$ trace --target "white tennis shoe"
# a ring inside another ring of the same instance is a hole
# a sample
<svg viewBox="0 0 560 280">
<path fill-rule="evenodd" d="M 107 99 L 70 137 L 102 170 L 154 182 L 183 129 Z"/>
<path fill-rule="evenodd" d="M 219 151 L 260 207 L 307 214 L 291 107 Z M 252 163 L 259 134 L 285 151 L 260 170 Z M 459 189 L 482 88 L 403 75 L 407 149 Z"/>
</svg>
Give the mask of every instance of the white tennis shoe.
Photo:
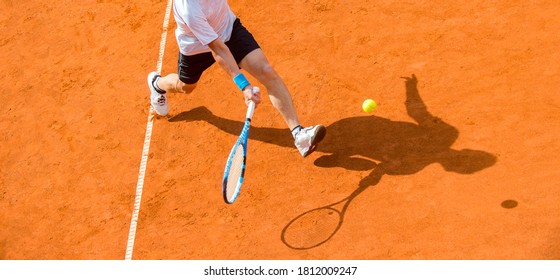
<svg viewBox="0 0 560 280">
<path fill-rule="evenodd" d="M 153 83 L 158 77 L 162 77 L 156 72 L 152 72 L 148 74 L 147 80 L 150 91 L 150 97 L 151 105 L 157 114 L 161 116 L 164 116 L 168 114 L 168 102 L 166 93 L 161 93 L 157 91 Z"/>
<path fill-rule="evenodd" d="M 303 128 L 296 134 L 295 139 L 295 145 L 303 157 L 307 157 L 310 154 L 316 149 L 318 144 L 322 141 L 326 134 L 326 128 L 322 125 L 317 125 L 309 127 Z"/>
</svg>

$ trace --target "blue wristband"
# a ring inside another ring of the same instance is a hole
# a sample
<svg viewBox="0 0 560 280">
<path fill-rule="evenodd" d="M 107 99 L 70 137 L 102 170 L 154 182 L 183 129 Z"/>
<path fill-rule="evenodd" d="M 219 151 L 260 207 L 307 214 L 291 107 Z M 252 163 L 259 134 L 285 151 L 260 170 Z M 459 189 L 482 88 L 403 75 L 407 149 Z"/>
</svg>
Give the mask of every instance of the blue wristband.
<svg viewBox="0 0 560 280">
<path fill-rule="evenodd" d="M 240 90 L 242 90 L 247 86 L 251 84 L 249 82 L 246 78 L 243 73 L 241 73 L 237 75 L 233 78 L 234 83 L 238 86 Z"/>
</svg>

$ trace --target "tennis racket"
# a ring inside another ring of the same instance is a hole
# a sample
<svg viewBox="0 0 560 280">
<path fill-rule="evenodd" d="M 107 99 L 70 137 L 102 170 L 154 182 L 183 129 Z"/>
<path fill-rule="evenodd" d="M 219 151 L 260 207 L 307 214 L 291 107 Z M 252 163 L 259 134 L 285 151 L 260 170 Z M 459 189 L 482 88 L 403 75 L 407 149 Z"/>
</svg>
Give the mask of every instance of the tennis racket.
<svg viewBox="0 0 560 280">
<path fill-rule="evenodd" d="M 233 146 L 226 163 L 222 184 L 223 197 L 226 203 L 231 204 L 237 199 L 244 180 L 244 175 L 246 166 L 247 148 L 247 143 L 251 120 L 255 107 L 255 103 L 250 100 L 247 111 L 245 123 L 238 139 Z"/>
</svg>

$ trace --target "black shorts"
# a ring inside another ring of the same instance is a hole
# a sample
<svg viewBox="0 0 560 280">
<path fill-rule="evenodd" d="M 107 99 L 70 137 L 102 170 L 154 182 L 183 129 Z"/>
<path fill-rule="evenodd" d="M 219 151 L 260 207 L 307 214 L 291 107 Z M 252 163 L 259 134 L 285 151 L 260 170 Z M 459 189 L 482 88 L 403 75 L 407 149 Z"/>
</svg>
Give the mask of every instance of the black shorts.
<svg viewBox="0 0 560 280">
<path fill-rule="evenodd" d="M 207 52 L 199 54 L 187 56 L 179 53 L 178 70 L 179 79 L 184 83 L 189 84 L 194 84 L 199 80 L 203 72 L 216 62 L 211 52 Z M 260 47 L 250 32 L 243 26 L 238 18 L 234 22 L 230 40 L 225 43 L 230 50 L 238 65 L 245 56 L 254 50 L 260 48 Z"/>
</svg>

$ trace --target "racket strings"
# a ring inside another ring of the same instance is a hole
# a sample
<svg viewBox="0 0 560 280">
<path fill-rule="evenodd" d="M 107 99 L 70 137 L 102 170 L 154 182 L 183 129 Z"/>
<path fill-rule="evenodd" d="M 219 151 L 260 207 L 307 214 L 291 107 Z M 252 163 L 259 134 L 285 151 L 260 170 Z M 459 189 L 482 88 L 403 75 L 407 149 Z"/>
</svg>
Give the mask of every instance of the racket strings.
<svg viewBox="0 0 560 280">
<path fill-rule="evenodd" d="M 234 152 L 227 180 L 226 189 L 226 196 L 229 201 L 235 196 L 238 191 L 238 184 L 243 172 L 244 163 L 243 146 L 241 145 L 237 145 Z"/>
<path fill-rule="evenodd" d="M 330 208 L 319 208 L 306 213 L 293 220 L 284 230 L 283 237 L 286 244 L 291 247 L 297 249 L 306 249 L 315 247 L 329 240 L 336 232 L 340 226 L 341 220 L 341 214 L 337 210 Z"/>
</svg>

